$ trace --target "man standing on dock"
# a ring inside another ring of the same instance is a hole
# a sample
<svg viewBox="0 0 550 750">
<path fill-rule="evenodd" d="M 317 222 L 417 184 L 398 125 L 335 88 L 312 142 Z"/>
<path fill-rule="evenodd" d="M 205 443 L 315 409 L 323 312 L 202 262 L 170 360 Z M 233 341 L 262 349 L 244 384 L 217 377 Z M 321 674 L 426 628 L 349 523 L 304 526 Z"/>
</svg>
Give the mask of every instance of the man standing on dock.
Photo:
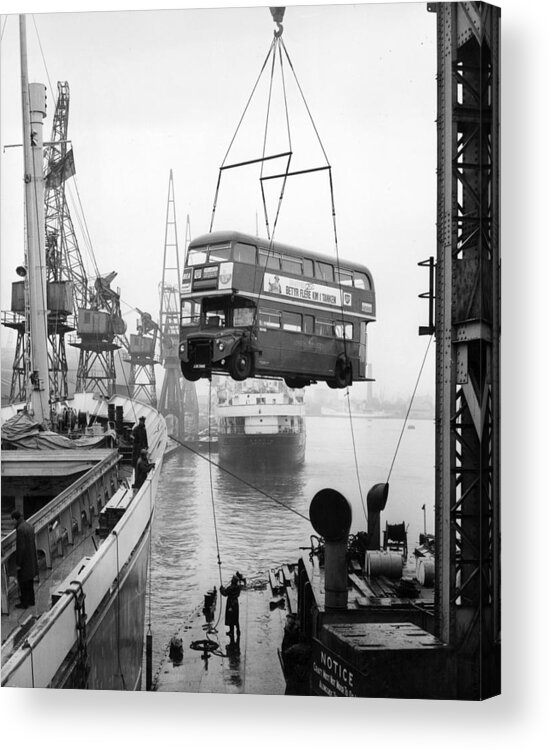
<svg viewBox="0 0 550 750">
<path fill-rule="evenodd" d="M 233 576 L 229 586 L 220 586 L 220 591 L 222 595 L 227 597 L 226 611 L 225 616 L 225 624 L 229 629 L 228 634 L 232 643 L 234 640 L 234 632 L 236 628 L 237 642 L 240 638 L 239 611 L 239 604 L 238 600 L 240 593 L 241 587 L 245 585 L 247 580 L 237 571 Z"/>
<path fill-rule="evenodd" d="M 16 510 L 10 515 L 15 522 L 16 536 L 16 559 L 17 575 L 20 591 L 20 601 L 16 606 L 18 608 L 25 609 L 35 605 L 34 583 L 34 579 L 38 573 L 38 564 L 34 530 L 31 524 L 25 521 L 20 511 Z"/>
</svg>

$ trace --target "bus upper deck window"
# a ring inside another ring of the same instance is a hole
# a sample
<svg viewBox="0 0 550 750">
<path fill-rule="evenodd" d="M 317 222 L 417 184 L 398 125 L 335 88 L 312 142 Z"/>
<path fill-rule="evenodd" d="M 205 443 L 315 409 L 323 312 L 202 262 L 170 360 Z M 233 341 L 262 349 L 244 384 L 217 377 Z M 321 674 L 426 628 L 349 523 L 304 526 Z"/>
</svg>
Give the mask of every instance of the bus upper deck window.
<svg viewBox="0 0 550 750">
<path fill-rule="evenodd" d="M 205 246 L 200 248 L 196 248 L 189 250 L 187 261 L 187 266 L 194 266 L 206 263 L 207 253 Z"/>
<path fill-rule="evenodd" d="M 282 256 L 282 269 L 295 274 L 302 275 L 303 272 L 302 267 L 302 263 L 301 259 L 292 258 L 287 256 Z"/>
<path fill-rule="evenodd" d="M 315 271 L 316 277 L 321 279 L 325 281 L 334 282 L 333 265 L 319 261 L 316 261 L 315 266 Z"/>
<path fill-rule="evenodd" d="M 341 269 L 340 270 L 336 269 L 336 274 L 338 282 L 342 285 L 349 286 L 353 286 L 353 280 L 352 273 L 349 271 Z"/>
<path fill-rule="evenodd" d="M 260 250 L 260 267 L 265 268 L 280 270 L 280 255 L 266 250 Z"/>
<path fill-rule="evenodd" d="M 236 242 L 233 248 L 233 261 L 240 262 L 256 265 L 256 247 L 252 245 Z"/>
<path fill-rule="evenodd" d="M 231 247 L 228 245 L 214 245 L 210 246 L 209 255 L 209 261 L 226 261 L 230 260 L 231 252 Z"/>
<path fill-rule="evenodd" d="M 355 271 L 354 276 L 354 286 L 357 288 L 367 290 L 371 290 L 372 288 L 369 277 L 364 273 Z"/>
<path fill-rule="evenodd" d="M 314 276 L 314 271 L 313 262 L 311 259 L 305 258 L 303 260 L 303 270 L 304 276 L 309 277 L 311 277 L 310 278 Z"/>
</svg>

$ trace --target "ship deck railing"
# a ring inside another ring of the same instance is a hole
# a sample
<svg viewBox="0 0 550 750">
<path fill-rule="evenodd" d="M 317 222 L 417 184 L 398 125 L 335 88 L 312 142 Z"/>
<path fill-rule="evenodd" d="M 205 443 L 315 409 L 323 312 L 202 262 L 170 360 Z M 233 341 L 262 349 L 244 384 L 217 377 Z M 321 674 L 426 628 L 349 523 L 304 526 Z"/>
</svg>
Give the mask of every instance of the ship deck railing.
<svg viewBox="0 0 550 750">
<path fill-rule="evenodd" d="M 62 548 L 64 543 L 73 544 L 74 536 L 82 534 L 84 524 L 91 526 L 93 518 L 97 517 L 101 507 L 116 488 L 117 478 L 117 469 L 120 457 L 116 450 L 86 451 L 89 456 L 101 454 L 101 459 L 84 474 L 58 495 L 49 503 L 28 519 L 34 529 L 37 551 L 45 560 L 46 568 L 52 568 L 54 556 L 63 553 Z M 1 540 L 1 562 L 2 568 L 1 581 L 1 614 L 9 614 L 10 573 L 15 567 L 16 533 L 13 529 Z M 3 461 L 9 460 L 11 452 L 4 452 Z"/>
</svg>

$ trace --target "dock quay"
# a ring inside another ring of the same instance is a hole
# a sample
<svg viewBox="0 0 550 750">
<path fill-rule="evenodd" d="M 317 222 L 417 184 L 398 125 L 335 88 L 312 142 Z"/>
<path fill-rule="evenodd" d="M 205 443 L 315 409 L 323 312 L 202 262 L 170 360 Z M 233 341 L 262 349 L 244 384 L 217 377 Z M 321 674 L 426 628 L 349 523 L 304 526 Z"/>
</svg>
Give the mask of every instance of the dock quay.
<svg viewBox="0 0 550 750">
<path fill-rule="evenodd" d="M 277 648 L 280 644 L 288 610 L 279 606 L 269 606 L 275 600 L 267 579 L 244 589 L 239 597 L 241 637 L 233 642 L 227 637 L 224 622 L 226 599 L 218 594 L 212 613 L 213 619 L 208 624 L 204 612 L 204 607 L 200 606 L 183 622 L 177 636 L 181 641 L 181 662 L 170 658 L 170 643 L 154 681 L 153 690 L 160 692 L 213 693 L 222 694 L 279 695 L 285 694 L 285 682 Z M 208 640 L 218 647 L 209 652 L 192 646 Z"/>
</svg>

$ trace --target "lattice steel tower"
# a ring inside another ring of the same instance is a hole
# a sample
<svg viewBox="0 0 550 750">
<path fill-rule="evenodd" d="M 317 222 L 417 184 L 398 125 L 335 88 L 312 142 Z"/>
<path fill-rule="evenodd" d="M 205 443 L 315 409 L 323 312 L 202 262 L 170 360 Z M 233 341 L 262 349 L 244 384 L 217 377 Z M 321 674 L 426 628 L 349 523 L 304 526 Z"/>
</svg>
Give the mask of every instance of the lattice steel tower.
<svg viewBox="0 0 550 750">
<path fill-rule="evenodd" d="M 68 128 L 70 93 L 68 82 L 58 82 L 58 95 L 52 128 L 51 140 L 46 144 L 44 150 L 46 250 L 48 326 L 49 401 L 62 400 L 68 398 L 68 369 L 65 340 L 65 335 L 74 330 L 73 311 L 85 303 L 87 292 L 87 278 L 75 233 L 66 196 L 66 180 L 75 174 L 73 151 L 68 146 Z M 27 316 L 26 281 L 20 281 L 13 284 L 12 299 L 12 316 L 10 320 L 4 319 L 4 324 L 18 331 L 10 394 L 10 403 L 26 401 L 27 392 L 27 378 L 26 373 L 29 356 L 29 348 Z M 24 274 L 24 267 L 20 267 L 20 273 Z"/>
<path fill-rule="evenodd" d="M 165 370 L 158 407 L 160 412 L 166 417 L 169 434 L 180 439 L 192 439 L 198 434 L 198 405 L 195 384 L 184 380 L 181 375 L 179 352 L 181 285 L 181 271 L 178 245 L 173 178 L 172 170 L 170 169 L 166 218 L 162 281 L 160 287 L 160 360 Z"/>
<path fill-rule="evenodd" d="M 475 699 L 492 696 L 500 691 L 500 394 L 500 318 L 499 165 L 500 9 L 481 3 L 436 3 L 428 7 L 437 13 L 438 61 L 438 224 L 435 327 L 436 339 L 436 524 L 437 564 L 436 597 L 437 635 L 455 651 L 459 698 Z"/>
</svg>

